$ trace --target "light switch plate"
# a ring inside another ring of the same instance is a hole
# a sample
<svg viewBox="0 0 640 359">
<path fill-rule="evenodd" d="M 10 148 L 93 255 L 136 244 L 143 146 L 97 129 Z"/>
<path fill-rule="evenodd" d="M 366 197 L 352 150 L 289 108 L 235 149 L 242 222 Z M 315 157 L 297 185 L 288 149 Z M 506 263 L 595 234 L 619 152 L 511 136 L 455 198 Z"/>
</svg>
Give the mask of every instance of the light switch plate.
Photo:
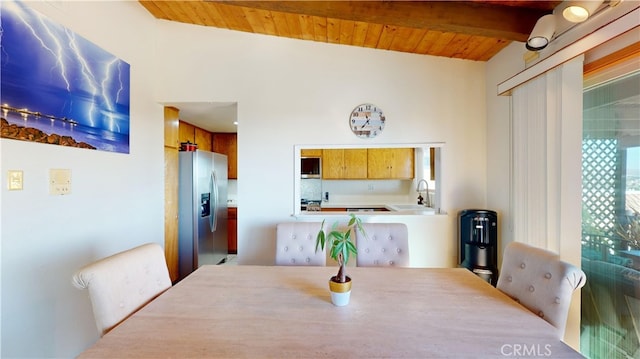
<svg viewBox="0 0 640 359">
<path fill-rule="evenodd" d="M 71 193 L 71 169 L 50 169 L 50 195 L 66 195 Z"/>
<path fill-rule="evenodd" d="M 8 189 L 11 190 L 22 190 L 23 188 L 23 171 L 19 170 L 9 170 L 8 173 Z"/>
</svg>

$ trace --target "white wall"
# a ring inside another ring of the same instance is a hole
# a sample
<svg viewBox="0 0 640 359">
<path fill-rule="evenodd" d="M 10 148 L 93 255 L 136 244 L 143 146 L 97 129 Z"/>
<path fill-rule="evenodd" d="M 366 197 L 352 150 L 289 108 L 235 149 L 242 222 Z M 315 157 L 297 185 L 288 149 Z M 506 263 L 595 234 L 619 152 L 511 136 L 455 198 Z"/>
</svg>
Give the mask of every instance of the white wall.
<svg viewBox="0 0 640 359">
<path fill-rule="evenodd" d="M 127 61 L 131 66 L 131 153 L 127 155 L 66 148 L 0 139 L 1 176 L 2 306 L 2 357 L 73 357 L 98 339 L 86 293 L 71 286 L 72 272 L 88 262 L 144 242 L 163 242 L 163 111 L 159 102 L 237 101 L 239 114 L 239 262 L 254 264 L 272 263 L 275 223 L 290 220 L 293 211 L 294 149 L 295 144 L 389 144 L 443 142 L 443 209 L 452 213 L 434 234 L 423 224 L 425 238 L 447 242 L 450 249 L 456 244 L 456 211 L 465 208 L 486 206 L 486 124 L 484 63 L 415 55 L 278 38 L 154 20 L 137 2 L 61 2 L 29 2 L 49 17 Z M 348 127 L 348 114 L 358 103 L 371 102 L 383 108 L 388 119 L 384 134 L 368 141 L 354 137 Z M 64 197 L 48 196 L 47 186 L 49 168 L 69 168 L 72 172 L 72 194 Z M 24 191 L 8 192 L 5 177 L 7 169 L 24 170 Z M 425 242 L 416 252 L 424 254 L 426 263 L 441 263 L 440 253 Z"/>
<path fill-rule="evenodd" d="M 497 212 L 499 220 L 498 240 L 499 244 L 499 253 L 504 252 L 504 246 L 513 240 L 513 232 L 511 212 L 510 182 L 511 160 L 511 130 L 510 109 L 511 96 L 498 96 L 497 85 L 525 68 L 523 56 L 526 51 L 524 43 L 513 42 L 487 62 L 486 73 L 487 119 L 487 206 Z M 499 256 L 500 265 L 503 257 Z"/>
<path fill-rule="evenodd" d="M 294 201 L 294 144 L 388 144 L 445 142 L 443 154 L 443 209 L 450 212 L 447 237 L 431 239 L 451 243 L 456 241 L 456 214 L 459 209 L 485 206 L 486 190 L 486 136 L 484 63 L 288 39 L 173 23 L 162 21 L 159 27 L 159 48 L 172 49 L 163 54 L 162 69 L 163 81 L 158 87 L 159 101 L 238 101 L 238 259 L 241 264 L 273 264 L 276 223 L 292 220 Z M 349 114 L 355 106 L 365 102 L 374 103 L 383 109 L 388 119 L 383 134 L 374 139 L 364 140 L 353 136 L 348 125 Z M 429 230 L 425 228 L 424 238 L 429 238 Z"/>
<path fill-rule="evenodd" d="M 25 357 L 38 358 L 75 356 L 94 342 L 98 337 L 86 291 L 77 290 L 70 282 L 75 269 L 96 259 L 145 242 L 164 242 L 163 226 L 163 108 L 152 99 L 152 88 L 154 56 L 152 18 L 137 2 L 28 2 L 29 6 L 131 64 L 130 155 L 32 143 L 6 139 L 0 139 L 1 211 L 1 238 L 2 358 Z M 72 174 L 72 194 L 64 196 L 48 195 L 48 172 L 50 168 L 68 168 Z M 9 169 L 24 170 L 24 191 L 7 191 L 6 174 Z"/>
</svg>

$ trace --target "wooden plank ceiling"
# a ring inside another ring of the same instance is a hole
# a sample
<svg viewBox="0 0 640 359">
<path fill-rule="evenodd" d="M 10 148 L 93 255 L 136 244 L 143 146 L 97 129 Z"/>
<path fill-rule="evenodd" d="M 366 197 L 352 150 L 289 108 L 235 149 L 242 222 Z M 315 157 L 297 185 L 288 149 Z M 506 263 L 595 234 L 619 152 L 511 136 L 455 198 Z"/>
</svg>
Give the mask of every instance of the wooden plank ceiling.
<svg viewBox="0 0 640 359">
<path fill-rule="evenodd" d="M 219 1 L 215 0 L 159 1 L 142 0 L 141 3 L 155 18 L 179 22 L 282 37 L 411 53 L 481 61 L 488 60 L 513 41 L 526 41 L 537 20 L 543 15 L 549 13 L 562 1 L 484 1 L 480 0 L 458 1 L 390 1 L 386 0 L 368 1 Z"/>
</svg>

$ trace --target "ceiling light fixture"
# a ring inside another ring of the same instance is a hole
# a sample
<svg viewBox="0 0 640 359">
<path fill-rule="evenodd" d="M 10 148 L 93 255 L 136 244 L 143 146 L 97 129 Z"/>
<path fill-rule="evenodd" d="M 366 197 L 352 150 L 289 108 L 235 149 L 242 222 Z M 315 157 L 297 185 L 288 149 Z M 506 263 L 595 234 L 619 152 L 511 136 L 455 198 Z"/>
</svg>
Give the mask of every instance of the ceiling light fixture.
<svg viewBox="0 0 640 359">
<path fill-rule="evenodd" d="M 549 13 L 548 15 L 542 16 L 536 23 L 526 43 L 526 48 L 531 51 L 538 51 L 543 49 L 547 46 L 555 32 L 555 27 L 556 27 L 554 15 Z"/>
<path fill-rule="evenodd" d="M 588 19 L 600 6 L 603 2 L 603 0 L 590 0 L 586 1 L 576 1 L 572 2 L 564 9 L 562 13 L 564 18 L 568 21 L 575 23 L 579 23 L 584 21 Z"/>
</svg>

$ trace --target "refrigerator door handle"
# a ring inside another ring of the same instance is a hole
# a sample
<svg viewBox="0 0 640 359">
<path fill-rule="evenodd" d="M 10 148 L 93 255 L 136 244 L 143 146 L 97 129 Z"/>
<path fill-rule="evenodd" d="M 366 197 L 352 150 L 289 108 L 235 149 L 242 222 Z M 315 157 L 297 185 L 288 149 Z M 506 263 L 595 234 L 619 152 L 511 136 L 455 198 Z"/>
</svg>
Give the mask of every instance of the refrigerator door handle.
<svg viewBox="0 0 640 359">
<path fill-rule="evenodd" d="M 210 183 L 210 190 L 213 198 L 211 204 L 212 208 L 210 218 L 210 227 L 212 233 L 217 229 L 218 217 L 219 196 L 217 178 L 214 170 L 211 174 Z"/>
</svg>

